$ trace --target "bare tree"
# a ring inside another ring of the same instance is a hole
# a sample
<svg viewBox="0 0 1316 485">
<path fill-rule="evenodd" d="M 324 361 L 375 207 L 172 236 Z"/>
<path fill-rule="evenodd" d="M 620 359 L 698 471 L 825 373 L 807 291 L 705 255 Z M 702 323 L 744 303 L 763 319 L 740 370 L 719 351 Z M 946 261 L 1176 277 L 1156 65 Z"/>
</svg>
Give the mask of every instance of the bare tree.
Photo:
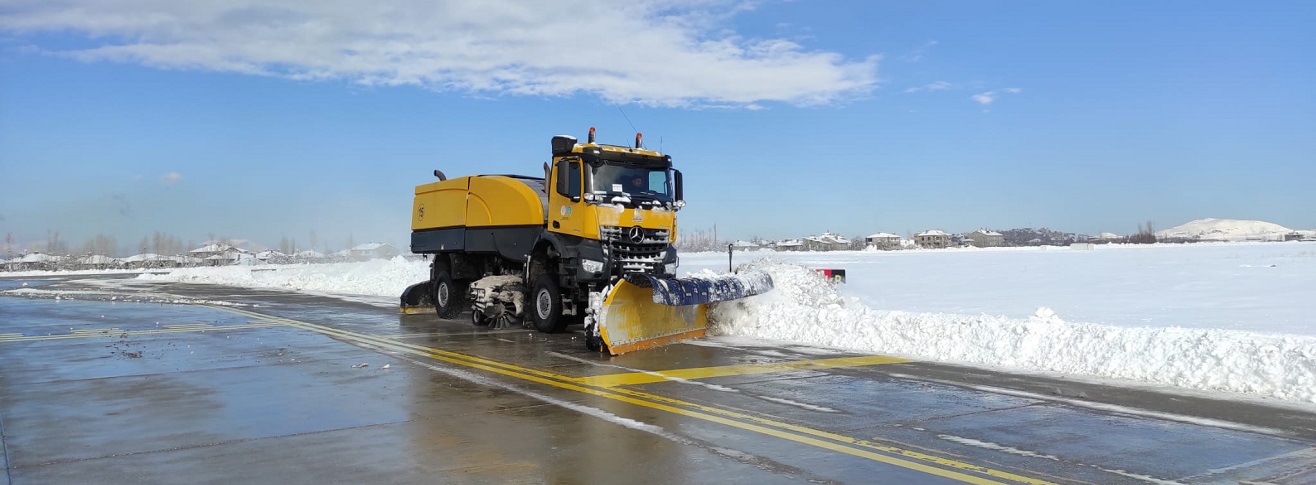
<svg viewBox="0 0 1316 485">
<path fill-rule="evenodd" d="M 279 247 L 281 252 L 284 254 L 292 254 L 292 247 L 289 239 L 286 235 L 281 238 Z"/>
<path fill-rule="evenodd" d="M 83 245 L 80 251 L 88 255 L 104 255 L 112 257 L 117 257 L 117 240 L 112 236 L 102 234 L 99 234 L 87 240 Z"/>
<path fill-rule="evenodd" d="M 1152 244 L 1157 242 L 1157 238 L 1154 230 L 1152 221 L 1147 221 L 1146 225 L 1139 223 L 1137 234 L 1127 237 L 1127 242 L 1135 244 Z"/>
<path fill-rule="evenodd" d="M 58 230 L 52 231 L 48 231 L 48 235 L 45 254 L 57 255 L 68 254 L 69 250 L 66 243 L 60 241 L 60 234 Z"/>
</svg>

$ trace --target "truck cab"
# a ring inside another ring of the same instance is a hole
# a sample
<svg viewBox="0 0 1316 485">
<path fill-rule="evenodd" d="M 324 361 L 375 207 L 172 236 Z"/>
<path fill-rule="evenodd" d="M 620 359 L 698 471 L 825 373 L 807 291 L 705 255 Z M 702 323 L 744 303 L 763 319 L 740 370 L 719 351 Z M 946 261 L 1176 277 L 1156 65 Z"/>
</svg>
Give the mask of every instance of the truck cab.
<svg viewBox="0 0 1316 485">
<path fill-rule="evenodd" d="M 635 147 L 596 144 L 592 128 L 588 142 L 581 144 L 573 137 L 561 135 L 552 138 L 553 164 L 546 168 L 548 196 L 546 230 L 578 251 L 571 268 L 576 282 L 603 281 L 631 273 L 671 276 L 676 272 L 677 254 L 672 246 L 677 240 L 676 211 L 683 206 L 681 173 L 673 168 L 670 156 L 642 148 L 642 136 L 637 134 Z"/>
</svg>

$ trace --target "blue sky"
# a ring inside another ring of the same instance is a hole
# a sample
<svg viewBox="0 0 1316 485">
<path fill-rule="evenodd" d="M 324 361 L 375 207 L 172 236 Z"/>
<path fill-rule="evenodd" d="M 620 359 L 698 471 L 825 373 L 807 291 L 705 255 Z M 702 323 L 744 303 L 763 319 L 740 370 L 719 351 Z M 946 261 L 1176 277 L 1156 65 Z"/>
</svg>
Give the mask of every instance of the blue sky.
<svg viewBox="0 0 1316 485">
<path fill-rule="evenodd" d="M 411 191 L 437 168 L 452 176 L 480 173 L 539 173 L 553 134 L 583 134 L 595 125 L 603 142 L 626 144 L 638 127 L 649 146 L 670 153 L 686 175 L 688 207 L 680 214 L 683 230 L 717 229 L 722 238 L 787 238 L 830 231 L 848 235 L 1042 227 L 1082 233 L 1130 232 L 1149 219 L 1162 229 L 1204 217 L 1266 220 L 1297 229 L 1316 229 L 1316 22 L 1316 4 L 1308 2 L 916 2 L 763 1 L 587 2 L 387 2 L 343 5 L 314 1 L 82 2 L 47 0 L 0 2 L 0 230 L 24 245 L 56 231 L 73 247 L 101 232 L 128 246 L 158 230 L 196 243 L 216 235 L 275 247 L 283 237 L 340 250 L 349 239 L 407 244 Z"/>
</svg>

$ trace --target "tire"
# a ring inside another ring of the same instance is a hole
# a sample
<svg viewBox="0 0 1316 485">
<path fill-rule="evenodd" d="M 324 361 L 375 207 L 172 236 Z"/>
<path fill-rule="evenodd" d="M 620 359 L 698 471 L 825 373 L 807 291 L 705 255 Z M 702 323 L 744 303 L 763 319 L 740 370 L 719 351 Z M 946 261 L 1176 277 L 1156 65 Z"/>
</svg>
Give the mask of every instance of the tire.
<svg viewBox="0 0 1316 485">
<path fill-rule="evenodd" d="M 561 292 L 555 275 L 544 273 L 535 280 L 530 301 L 531 307 L 530 311 L 532 320 L 536 329 L 544 333 L 557 333 L 563 331 L 568 323 L 562 314 Z"/>
<path fill-rule="evenodd" d="M 456 317 L 465 309 L 467 297 L 466 292 L 466 285 L 455 282 L 447 270 L 439 270 L 433 280 L 433 294 L 432 298 L 436 309 L 436 314 L 442 319 L 452 319 Z"/>
</svg>

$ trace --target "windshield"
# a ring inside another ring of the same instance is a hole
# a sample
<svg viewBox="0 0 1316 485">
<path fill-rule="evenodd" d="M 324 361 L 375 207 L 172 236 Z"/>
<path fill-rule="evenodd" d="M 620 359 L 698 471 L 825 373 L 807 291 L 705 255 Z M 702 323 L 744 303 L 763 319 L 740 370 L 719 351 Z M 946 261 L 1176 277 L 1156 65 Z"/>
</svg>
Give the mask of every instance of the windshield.
<svg viewBox="0 0 1316 485">
<path fill-rule="evenodd" d="M 597 194 L 625 194 L 637 200 L 653 200 L 659 202 L 670 202 L 674 201 L 672 185 L 668 171 L 663 169 L 654 169 L 648 168 L 605 164 L 592 168 L 591 191 Z"/>
</svg>

